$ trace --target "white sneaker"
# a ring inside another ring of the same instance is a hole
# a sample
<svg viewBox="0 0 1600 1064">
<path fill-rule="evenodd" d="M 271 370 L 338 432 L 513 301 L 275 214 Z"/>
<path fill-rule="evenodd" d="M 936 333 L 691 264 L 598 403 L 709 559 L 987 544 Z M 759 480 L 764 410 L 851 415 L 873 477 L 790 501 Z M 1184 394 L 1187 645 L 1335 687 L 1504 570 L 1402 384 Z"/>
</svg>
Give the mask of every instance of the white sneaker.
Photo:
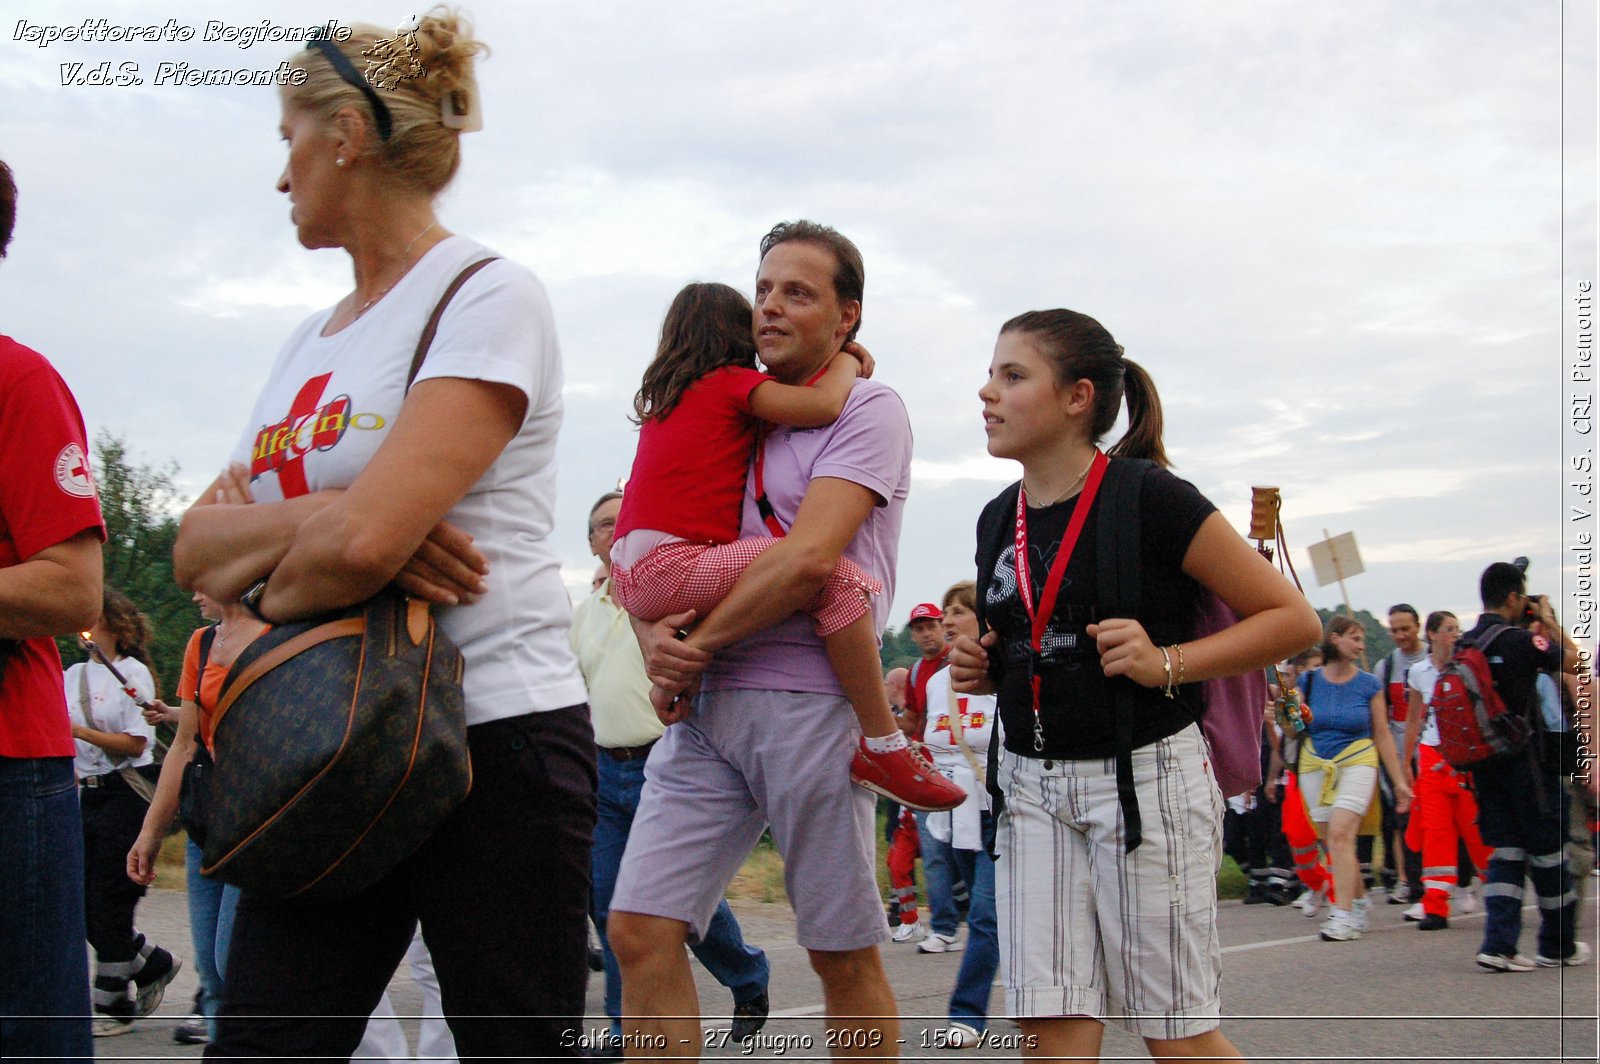
<svg viewBox="0 0 1600 1064">
<path fill-rule="evenodd" d="M 1538 967 L 1555 967 L 1578 966 L 1586 964 L 1592 959 L 1592 952 L 1587 943 L 1580 941 L 1574 943 L 1574 952 L 1564 958 L 1547 957 L 1541 954 L 1536 956 L 1535 962 Z"/>
<path fill-rule="evenodd" d="M 1410 922 L 1421 922 L 1426 914 L 1422 902 L 1417 902 L 1405 910 L 1402 915 L 1404 920 Z"/>
<path fill-rule="evenodd" d="M 945 1034 L 945 1040 L 948 1047 L 954 1049 L 974 1048 L 980 1045 L 982 1041 L 982 1033 L 972 1026 L 963 1022 L 952 1021 Z"/>
<path fill-rule="evenodd" d="M 1457 887 L 1454 892 L 1454 912 L 1460 915 L 1467 915 L 1482 912 L 1482 906 L 1478 897 L 1476 885 L 1463 888 Z"/>
<path fill-rule="evenodd" d="M 1357 930 L 1364 933 L 1369 929 L 1369 922 L 1372 903 L 1372 896 L 1368 895 L 1354 900 L 1351 911 L 1351 919 Z"/>
<path fill-rule="evenodd" d="M 1535 961 L 1531 960 L 1520 954 L 1511 955 L 1484 953 L 1479 953 L 1476 958 L 1477 965 L 1493 972 L 1524 972 L 1531 971 L 1537 966 Z"/>
<path fill-rule="evenodd" d="M 1326 890 L 1306 891 L 1301 898 L 1294 903 L 1307 918 L 1315 918 L 1320 911 L 1326 896 Z"/>
<path fill-rule="evenodd" d="M 1362 931 L 1356 919 L 1351 912 L 1333 907 L 1320 932 L 1320 937 L 1325 941 L 1348 941 L 1360 939 Z"/>
<path fill-rule="evenodd" d="M 922 937 L 924 930 L 920 923 L 902 924 L 894 930 L 891 937 L 893 942 L 912 942 Z"/>
<path fill-rule="evenodd" d="M 929 954 L 936 954 L 961 951 L 962 945 L 954 934 L 948 935 L 936 932 L 931 932 L 919 942 L 917 947 L 919 952 Z"/>
</svg>

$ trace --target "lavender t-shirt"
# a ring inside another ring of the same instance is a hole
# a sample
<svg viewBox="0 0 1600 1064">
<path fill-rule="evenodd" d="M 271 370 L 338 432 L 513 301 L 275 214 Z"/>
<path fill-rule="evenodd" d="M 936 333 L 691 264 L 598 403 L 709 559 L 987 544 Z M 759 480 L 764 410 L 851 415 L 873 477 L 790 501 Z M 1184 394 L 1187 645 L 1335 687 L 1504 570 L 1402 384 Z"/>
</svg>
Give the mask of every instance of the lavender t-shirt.
<svg viewBox="0 0 1600 1064">
<path fill-rule="evenodd" d="M 787 529 L 792 523 L 812 477 L 834 477 L 862 485 L 879 497 L 877 503 L 843 553 L 882 583 L 885 591 L 872 602 L 875 629 L 882 634 L 893 598 L 897 552 L 903 509 L 909 486 L 912 439 L 907 412 L 897 392 L 874 380 L 857 380 L 840 417 L 830 425 L 813 429 L 778 426 L 767 436 L 764 473 L 765 488 L 779 520 Z M 719 651 L 704 675 L 703 690 L 751 689 L 843 695 L 809 616 L 799 612 L 779 624 Z M 741 538 L 771 535 L 756 508 L 752 468 L 743 505 Z"/>
</svg>

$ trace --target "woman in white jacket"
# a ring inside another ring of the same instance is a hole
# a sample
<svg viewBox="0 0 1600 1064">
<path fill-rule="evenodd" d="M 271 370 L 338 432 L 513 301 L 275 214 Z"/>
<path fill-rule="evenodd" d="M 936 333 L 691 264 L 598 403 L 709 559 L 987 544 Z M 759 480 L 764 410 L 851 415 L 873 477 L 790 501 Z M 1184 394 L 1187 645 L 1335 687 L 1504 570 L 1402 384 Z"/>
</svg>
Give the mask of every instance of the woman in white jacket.
<svg viewBox="0 0 1600 1064">
<path fill-rule="evenodd" d="M 941 670 L 928 680 L 926 725 L 922 742 L 938 771 L 968 792 L 966 801 L 951 812 L 930 814 L 928 822 L 930 832 L 952 844 L 957 870 L 970 888 L 971 904 L 968 916 L 968 940 L 949 1005 L 950 1027 L 941 1035 L 935 1035 L 935 1043 L 953 1048 L 975 1047 L 982 1042 L 987 1023 L 989 994 L 999 962 L 995 901 L 995 865 L 988 851 L 993 841 L 993 821 L 984 777 L 988 747 L 998 726 L 995 696 L 956 694 L 951 691 L 948 670 Z M 950 640 L 960 635 L 978 638 L 975 583 L 963 580 L 944 594 L 942 623 Z"/>
</svg>

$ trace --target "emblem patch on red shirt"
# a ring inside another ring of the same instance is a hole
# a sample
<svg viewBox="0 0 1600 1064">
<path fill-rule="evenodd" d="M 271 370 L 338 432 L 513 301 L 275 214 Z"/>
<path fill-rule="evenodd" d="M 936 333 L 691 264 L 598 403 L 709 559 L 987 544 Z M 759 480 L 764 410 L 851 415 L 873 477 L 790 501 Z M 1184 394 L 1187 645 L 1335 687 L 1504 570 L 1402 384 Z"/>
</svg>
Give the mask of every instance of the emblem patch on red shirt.
<svg viewBox="0 0 1600 1064">
<path fill-rule="evenodd" d="M 92 498 L 95 493 L 91 469 L 82 449 L 76 442 L 67 444 L 55 459 L 55 478 L 59 488 L 68 495 L 81 498 Z"/>
</svg>

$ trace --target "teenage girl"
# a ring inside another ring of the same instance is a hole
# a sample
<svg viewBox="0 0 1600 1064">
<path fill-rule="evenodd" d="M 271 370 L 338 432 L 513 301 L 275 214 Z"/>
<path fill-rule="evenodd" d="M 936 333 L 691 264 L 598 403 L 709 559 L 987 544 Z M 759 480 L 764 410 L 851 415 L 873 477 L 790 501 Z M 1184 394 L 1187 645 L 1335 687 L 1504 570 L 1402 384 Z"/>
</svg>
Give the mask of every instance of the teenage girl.
<svg viewBox="0 0 1600 1064">
<path fill-rule="evenodd" d="M 612 559 L 613 597 L 628 613 L 647 621 L 690 610 L 704 615 L 727 595 L 749 564 L 776 540 L 769 537 L 738 539 L 746 479 L 760 421 L 806 428 L 827 425 L 839 418 L 857 375 L 870 376 L 872 361 L 865 350 L 852 343 L 807 386 L 785 385 L 757 371 L 751 306 L 742 294 L 723 284 L 698 283 L 685 286 L 668 309 L 657 351 L 634 401 L 641 439 L 616 525 Z M 864 733 L 851 766 L 854 781 L 914 809 L 941 810 L 960 804 L 966 793 L 937 773 L 899 730 L 883 690 L 877 641 L 867 596 L 881 592 L 881 584 L 852 562 L 841 558 L 821 592 L 806 608 Z M 761 491 L 761 466 L 757 460 L 757 492 Z M 659 691 L 651 697 L 663 709 Z"/>
<path fill-rule="evenodd" d="M 1004 741 L 996 780 L 1005 805 L 997 820 L 996 862 L 1001 966 L 1009 1011 L 1020 1019 L 1029 1056 L 1096 1058 L 1108 1016 L 1143 1039 L 1153 1057 L 1237 1059 L 1238 1052 L 1219 1030 L 1220 949 L 1215 918 L 1222 804 L 1198 724 L 1204 700 L 1198 681 L 1262 668 L 1315 642 L 1317 617 L 1296 590 L 1245 542 L 1194 487 L 1165 471 L 1160 403 L 1151 380 L 1094 319 L 1067 309 L 1025 313 L 1003 326 L 981 396 L 990 454 L 1020 461 L 1023 479 L 988 505 L 979 521 L 977 606 L 985 635 L 958 637 L 950 656 L 957 691 L 997 694 Z M 1096 601 L 1098 525 L 1109 509 L 1095 502 L 1109 460 L 1096 444 L 1111 429 L 1126 394 L 1130 427 L 1109 458 L 1151 459 L 1138 499 L 1140 594 L 1134 616 L 1107 616 Z M 1194 618 L 1202 587 L 1220 596 L 1243 620 L 1203 639 L 1194 637 Z M 1119 706 L 1133 709 L 1130 733 L 1118 734 Z M 1117 761 L 1131 762 L 1119 794 Z"/>
</svg>

